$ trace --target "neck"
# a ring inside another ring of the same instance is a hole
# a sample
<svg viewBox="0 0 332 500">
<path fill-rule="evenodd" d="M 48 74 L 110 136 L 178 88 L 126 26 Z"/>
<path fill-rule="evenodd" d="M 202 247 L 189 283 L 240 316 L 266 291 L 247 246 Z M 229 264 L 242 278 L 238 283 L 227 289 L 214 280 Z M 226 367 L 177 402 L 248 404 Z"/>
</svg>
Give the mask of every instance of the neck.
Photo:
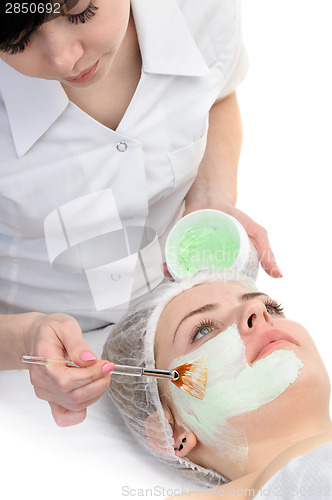
<svg viewBox="0 0 332 500">
<path fill-rule="evenodd" d="M 237 493 L 236 498 L 248 498 L 244 492 L 251 491 L 256 495 L 259 491 L 266 483 L 273 476 L 286 465 L 289 461 L 298 456 L 306 454 L 324 443 L 332 440 L 332 426 L 330 422 L 319 429 L 320 433 L 316 434 L 314 429 L 311 431 L 315 433 L 310 436 L 310 429 L 307 430 L 307 438 L 302 434 L 299 441 L 293 436 L 295 441 L 292 445 L 290 442 L 277 443 L 279 450 L 277 451 L 272 448 L 276 445 L 275 441 L 267 444 L 273 452 L 269 454 L 269 457 L 265 463 L 257 463 L 254 467 L 252 463 L 252 472 L 243 472 L 226 484 L 218 488 L 223 496 L 227 496 L 231 490 L 234 497 L 234 489 Z M 223 472 L 215 466 L 221 474 Z"/>
<path fill-rule="evenodd" d="M 307 453 L 316 447 L 332 439 L 332 424 L 328 415 L 314 419 L 299 421 L 292 427 L 285 428 L 284 424 L 281 428 L 276 428 L 275 436 L 267 438 L 264 434 L 264 429 L 258 428 L 257 434 L 248 441 L 248 457 L 245 463 L 239 464 L 230 462 L 226 457 L 226 459 L 216 452 L 211 452 L 211 448 L 200 445 L 197 451 L 200 457 L 199 462 L 196 456 L 187 457 L 205 467 L 213 469 L 233 481 L 239 482 L 244 481 L 245 485 L 253 483 L 270 467 L 276 472 L 281 468 L 290 460 L 296 456 Z M 275 470 L 276 466 L 280 467 Z"/>
<path fill-rule="evenodd" d="M 330 418 L 326 418 L 305 423 L 301 425 L 299 421 L 294 429 L 290 429 L 288 433 L 284 430 L 276 429 L 276 436 L 270 437 L 270 439 L 258 440 L 249 445 L 249 452 L 247 461 L 244 469 L 245 473 L 249 473 L 261 470 L 278 458 L 292 449 L 299 449 L 306 443 L 313 448 L 324 442 L 332 439 L 332 424 Z M 238 477 L 243 474 L 238 469 L 233 477 Z"/>
</svg>

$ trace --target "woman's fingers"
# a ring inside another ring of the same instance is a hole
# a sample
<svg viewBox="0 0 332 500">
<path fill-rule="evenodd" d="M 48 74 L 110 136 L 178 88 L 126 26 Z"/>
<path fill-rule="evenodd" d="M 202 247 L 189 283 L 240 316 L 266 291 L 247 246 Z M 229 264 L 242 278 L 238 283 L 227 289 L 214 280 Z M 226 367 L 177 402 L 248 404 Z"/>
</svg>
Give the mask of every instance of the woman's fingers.
<svg viewBox="0 0 332 500">
<path fill-rule="evenodd" d="M 162 262 L 161 269 L 165 277 L 169 279 L 170 281 L 174 282 L 174 280 L 168 269 L 166 262 L 164 262 L 163 264 Z"/>
<path fill-rule="evenodd" d="M 56 395 L 59 403 L 63 396 L 63 395 L 71 393 L 77 389 L 93 384 L 96 381 L 102 379 L 104 384 L 108 384 L 109 379 L 108 375 L 109 371 L 108 366 L 112 369 L 114 368 L 114 364 L 103 361 L 98 361 L 97 363 L 85 368 L 78 368 L 58 366 L 48 367 L 35 366 L 30 369 L 30 379 L 33 386 L 48 393 Z M 105 366 L 107 370 L 105 373 Z"/>
<path fill-rule="evenodd" d="M 220 210 L 232 216 L 238 220 L 244 228 L 251 239 L 257 251 L 262 268 L 266 271 L 266 273 L 275 278 L 279 278 L 282 277 L 282 273 L 279 267 L 277 266 L 275 257 L 271 248 L 266 230 L 247 215 L 246 214 L 229 203 L 225 203 L 220 200 L 219 203 L 209 204 L 200 207 L 200 206 L 190 207 L 186 207 L 184 215 L 196 210 L 204 208 L 211 208 Z M 167 275 L 164 270 L 165 277 Z"/>
<path fill-rule="evenodd" d="M 254 230 L 252 235 L 250 235 L 253 243 L 257 251 L 260 262 L 262 267 L 265 271 L 269 275 L 274 278 L 279 278 L 283 276 L 281 270 L 277 265 L 275 257 L 270 245 L 267 232 L 264 228 L 256 224 L 257 227 Z"/>
<path fill-rule="evenodd" d="M 97 358 L 88 345 L 84 341 L 81 329 L 77 321 L 72 317 L 65 314 L 57 313 L 48 316 L 44 326 L 44 328 L 49 330 L 54 334 L 54 338 L 60 342 L 50 342 L 48 341 L 41 355 L 51 358 L 57 358 L 65 356 L 80 366 L 88 366 L 97 360 Z"/>
<path fill-rule="evenodd" d="M 267 232 L 265 228 L 258 224 L 256 222 L 243 212 L 235 208 L 231 208 L 225 212 L 237 219 L 242 225 L 251 239 L 257 251 L 261 265 L 267 274 L 274 278 L 279 278 L 283 276 L 281 270 L 277 265 L 275 257 L 270 245 Z"/>
<path fill-rule="evenodd" d="M 61 399 L 46 390 L 36 388 L 35 391 L 37 397 L 42 400 L 46 401 L 51 404 L 56 404 L 68 410 L 78 412 L 83 410 L 100 399 L 109 386 L 109 378 L 105 382 L 97 382 L 63 395 Z"/>
<path fill-rule="evenodd" d="M 110 381 L 110 374 L 85 386 L 79 388 L 67 393 L 62 393 L 59 398 L 59 393 L 55 394 L 44 389 L 35 387 L 35 393 L 38 398 L 46 401 L 50 404 L 53 416 L 57 424 L 61 426 L 68 425 L 74 425 L 81 422 L 85 417 L 85 410 L 90 406 L 100 399 L 100 398 L 108 388 Z M 75 413 L 76 417 L 70 414 Z"/>
<path fill-rule="evenodd" d="M 86 418 L 87 412 L 87 408 L 97 402 L 105 391 L 105 388 L 98 396 L 93 398 L 74 405 L 70 408 L 65 407 L 53 402 L 48 401 L 51 409 L 52 415 L 57 425 L 61 427 L 64 427 L 76 425 L 82 422 Z M 78 401 L 81 397 L 85 398 L 84 393 L 80 388 L 76 396 Z M 109 379 L 106 387 L 107 388 L 109 384 Z"/>
<path fill-rule="evenodd" d="M 45 366 L 29 365 L 30 379 L 37 397 L 49 402 L 54 418 L 59 425 L 74 425 L 84 420 L 87 406 L 98 400 L 106 390 L 110 382 L 110 373 L 114 368 L 114 364 L 103 360 L 97 361 L 97 358 L 84 341 L 81 329 L 77 321 L 72 317 L 66 314 L 57 313 L 49 315 L 41 315 L 33 326 L 31 346 L 27 350 L 27 354 L 41 356 L 51 359 L 66 360 L 70 359 L 80 367 L 70 367 L 63 365 L 49 365 Z M 74 412 L 73 416 L 70 412 Z"/>
<path fill-rule="evenodd" d="M 74 391 L 74 390 L 92 383 L 101 378 L 103 378 L 108 374 L 103 370 L 110 365 L 111 369 L 114 369 L 114 364 L 105 362 L 105 361 L 99 361 L 87 367 L 80 368 L 66 367 L 47 367 L 49 377 L 60 390 L 65 393 Z"/>
<path fill-rule="evenodd" d="M 110 380 L 109 370 L 114 368 L 114 364 L 104 361 L 100 361 L 86 368 L 60 367 L 33 367 L 30 373 L 30 377 L 37 397 L 46 401 L 50 404 L 53 417 L 58 426 L 62 427 L 76 425 L 82 422 L 86 416 L 86 408 L 96 402 L 102 396 L 109 386 Z M 48 374 L 45 379 L 45 372 Z"/>
<path fill-rule="evenodd" d="M 62 407 L 58 404 L 49 402 L 53 418 L 57 425 L 61 427 L 66 427 L 75 425 L 79 424 L 84 421 L 86 417 L 87 411 L 86 409 L 76 412 L 77 411 L 72 411 Z"/>
</svg>

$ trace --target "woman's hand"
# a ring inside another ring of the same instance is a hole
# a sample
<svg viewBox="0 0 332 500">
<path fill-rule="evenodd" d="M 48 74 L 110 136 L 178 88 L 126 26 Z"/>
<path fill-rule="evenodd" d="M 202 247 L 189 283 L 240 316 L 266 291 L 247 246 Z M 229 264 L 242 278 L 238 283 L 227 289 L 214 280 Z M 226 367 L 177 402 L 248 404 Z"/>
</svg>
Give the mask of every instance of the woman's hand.
<svg viewBox="0 0 332 500">
<path fill-rule="evenodd" d="M 243 212 L 237 209 L 230 204 L 216 205 L 207 205 L 205 204 L 199 208 L 196 206 L 187 208 L 183 215 L 186 215 L 194 211 L 204 208 L 211 208 L 220 210 L 232 216 L 239 221 L 244 228 L 251 239 L 257 251 L 262 268 L 273 278 L 281 278 L 283 275 L 276 263 L 275 257 L 270 245 L 267 232 L 264 227 L 261 226 Z M 163 263 L 162 270 L 165 276 L 172 281 L 174 281 L 168 270 L 166 263 Z"/>
<path fill-rule="evenodd" d="M 34 321 L 30 326 L 29 331 L 25 337 L 25 350 L 23 354 L 41 356 L 56 359 L 70 359 L 81 367 L 27 365 L 30 372 L 30 379 L 37 397 L 48 402 L 54 419 L 58 426 L 71 426 L 82 422 L 86 418 L 87 407 L 96 402 L 103 394 L 110 384 L 110 372 L 114 367 L 113 363 L 105 361 L 97 361 L 97 359 L 83 339 L 82 332 L 76 320 L 67 314 L 54 314 L 48 315 L 36 314 Z"/>
<path fill-rule="evenodd" d="M 277 266 L 275 257 L 270 245 L 267 232 L 264 227 L 261 226 L 243 212 L 229 203 L 211 203 L 211 200 L 205 202 L 199 205 L 201 206 L 186 204 L 185 215 L 199 209 L 206 208 L 212 208 L 220 210 L 232 216 L 239 221 L 244 228 L 251 239 L 257 251 L 260 262 L 262 267 L 271 277 L 278 278 L 282 277 L 282 273 L 279 267 Z"/>
</svg>

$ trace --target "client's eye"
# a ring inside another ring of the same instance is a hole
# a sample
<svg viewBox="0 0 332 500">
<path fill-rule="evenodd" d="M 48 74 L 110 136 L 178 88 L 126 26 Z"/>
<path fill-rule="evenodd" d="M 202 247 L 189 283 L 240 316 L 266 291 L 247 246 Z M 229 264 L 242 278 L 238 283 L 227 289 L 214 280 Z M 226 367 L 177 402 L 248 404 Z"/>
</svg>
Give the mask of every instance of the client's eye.
<svg viewBox="0 0 332 500">
<path fill-rule="evenodd" d="M 279 315 L 283 315 L 283 311 L 284 309 L 282 305 L 274 300 L 273 301 L 272 299 L 265 302 L 265 306 L 268 313 L 272 315 L 275 314 Z"/>
<path fill-rule="evenodd" d="M 219 323 L 206 319 L 208 320 L 203 320 L 195 327 L 193 332 L 191 336 L 191 343 L 198 340 L 203 337 L 208 335 L 215 331 L 217 329 L 221 329 L 222 327 L 221 323 Z"/>
</svg>

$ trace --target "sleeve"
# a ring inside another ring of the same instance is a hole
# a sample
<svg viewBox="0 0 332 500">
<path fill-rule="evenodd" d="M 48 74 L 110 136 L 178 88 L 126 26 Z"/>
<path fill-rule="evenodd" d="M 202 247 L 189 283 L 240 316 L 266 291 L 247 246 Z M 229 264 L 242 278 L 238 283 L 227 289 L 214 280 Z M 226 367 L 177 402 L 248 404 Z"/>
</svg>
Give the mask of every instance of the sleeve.
<svg viewBox="0 0 332 500">
<path fill-rule="evenodd" d="M 243 40 L 242 29 L 241 0 L 237 1 L 236 22 L 236 30 L 234 55 L 226 76 L 225 82 L 221 92 L 217 98 L 219 100 L 234 92 L 237 87 L 244 79 L 248 71 L 249 64 L 247 52 Z"/>
</svg>

